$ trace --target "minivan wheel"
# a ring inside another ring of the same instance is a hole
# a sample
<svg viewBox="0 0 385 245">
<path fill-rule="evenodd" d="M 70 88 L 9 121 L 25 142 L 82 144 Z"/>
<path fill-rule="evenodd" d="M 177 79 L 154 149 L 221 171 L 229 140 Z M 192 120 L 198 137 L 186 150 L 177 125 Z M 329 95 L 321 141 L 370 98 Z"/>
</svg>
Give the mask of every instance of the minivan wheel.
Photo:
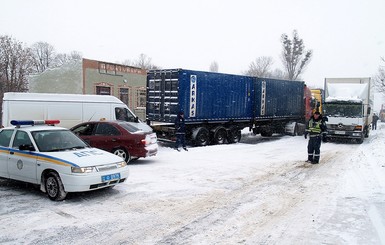
<svg viewBox="0 0 385 245">
<path fill-rule="evenodd" d="M 118 148 L 114 150 L 113 149 L 113 154 L 114 154 L 121 157 L 123 159 L 128 163 L 131 159 L 131 158 L 130 154 L 124 149 L 122 148 Z"/>
<path fill-rule="evenodd" d="M 49 172 L 45 180 L 45 187 L 48 197 L 52 200 L 56 201 L 60 201 L 64 200 L 67 194 L 67 192 L 65 192 L 63 184 L 59 176 L 56 172 Z"/>
</svg>

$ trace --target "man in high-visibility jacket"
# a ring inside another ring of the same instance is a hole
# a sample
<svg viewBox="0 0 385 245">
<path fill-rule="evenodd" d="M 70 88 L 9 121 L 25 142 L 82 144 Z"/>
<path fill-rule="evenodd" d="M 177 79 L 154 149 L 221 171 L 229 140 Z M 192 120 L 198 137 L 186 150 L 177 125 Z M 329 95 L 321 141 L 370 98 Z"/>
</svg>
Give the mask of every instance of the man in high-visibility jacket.
<svg viewBox="0 0 385 245">
<path fill-rule="evenodd" d="M 309 136 L 308 149 L 308 158 L 307 162 L 311 162 L 313 164 L 317 164 L 319 163 L 321 142 L 322 141 L 326 142 L 326 131 L 327 129 L 326 124 L 323 119 L 321 114 L 317 111 L 313 115 L 308 122 L 305 133 L 305 138 L 306 140 L 308 135 Z"/>
</svg>

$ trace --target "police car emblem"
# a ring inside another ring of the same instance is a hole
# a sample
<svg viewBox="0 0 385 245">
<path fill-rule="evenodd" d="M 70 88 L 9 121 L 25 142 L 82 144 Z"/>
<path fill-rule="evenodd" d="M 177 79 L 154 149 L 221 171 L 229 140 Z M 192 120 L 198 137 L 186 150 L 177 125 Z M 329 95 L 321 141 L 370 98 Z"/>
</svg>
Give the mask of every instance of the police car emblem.
<svg viewBox="0 0 385 245">
<path fill-rule="evenodd" d="M 22 160 L 18 160 L 17 163 L 17 167 L 20 171 L 23 167 L 23 161 Z"/>
</svg>

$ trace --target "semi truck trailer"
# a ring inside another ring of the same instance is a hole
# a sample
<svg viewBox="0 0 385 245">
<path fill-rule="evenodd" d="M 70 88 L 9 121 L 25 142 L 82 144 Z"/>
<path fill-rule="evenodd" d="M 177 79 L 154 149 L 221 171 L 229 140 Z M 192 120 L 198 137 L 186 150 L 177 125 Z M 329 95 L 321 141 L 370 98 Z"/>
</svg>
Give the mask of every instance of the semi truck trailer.
<svg viewBox="0 0 385 245">
<path fill-rule="evenodd" d="M 146 114 L 147 122 L 157 134 L 159 140 L 175 140 L 175 134 L 174 121 L 180 111 L 184 111 L 186 128 L 186 139 L 196 146 L 202 146 L 210 144 L 237 143 L 241 137 L 241 130 L 247 127 L 255 134 L 260 134 L 264 136 L 270 136 L 274 133 L 302 134 L 304 130 L 305 120 L 309 118 L 311 114 L 310 102 L 311 98 L 311 92 L 302 81 L 292 81 L 237 75 L 179 69 L 165 69 L 161 70 L 149 70 L 147 77 L 147 99 Z"/>
</svg>

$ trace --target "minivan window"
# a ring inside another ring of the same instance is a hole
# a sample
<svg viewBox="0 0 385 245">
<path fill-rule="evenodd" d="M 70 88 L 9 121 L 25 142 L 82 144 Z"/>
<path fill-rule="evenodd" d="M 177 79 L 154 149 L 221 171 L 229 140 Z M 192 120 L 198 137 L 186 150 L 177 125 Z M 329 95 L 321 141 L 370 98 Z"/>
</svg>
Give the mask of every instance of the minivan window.
<svg viewBox="0 0 385 245">
<path fill-rule="evenodd" d="M 115 115 L 117 120 L 132 122 L 134 122 L 136 121 L 136 117 L 126 108 L 122 107 L 119 107 L 115 108 Z"/>
</svg>

